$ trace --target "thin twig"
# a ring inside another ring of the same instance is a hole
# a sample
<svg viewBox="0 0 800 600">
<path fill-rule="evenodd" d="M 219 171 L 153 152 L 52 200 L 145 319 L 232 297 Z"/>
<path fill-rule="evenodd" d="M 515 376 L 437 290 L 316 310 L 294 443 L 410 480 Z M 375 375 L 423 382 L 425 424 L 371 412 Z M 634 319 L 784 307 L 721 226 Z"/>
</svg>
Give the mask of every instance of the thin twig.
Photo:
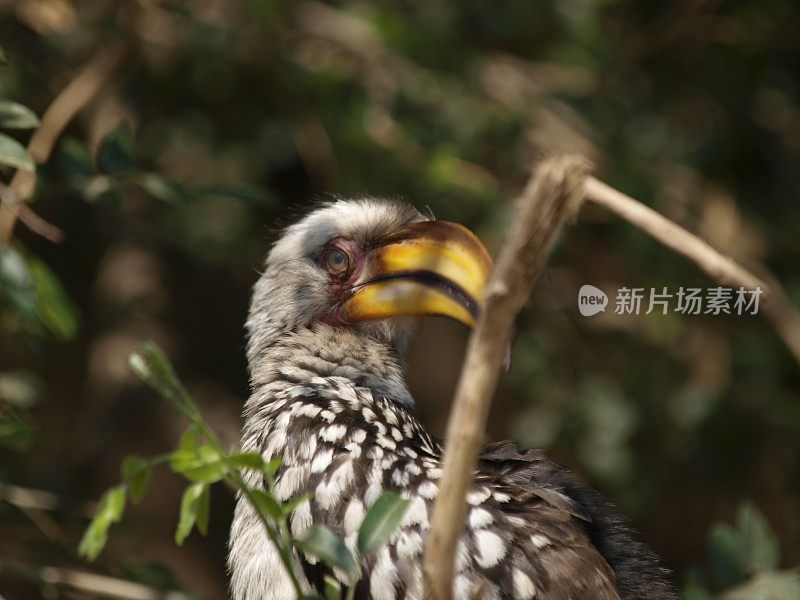
<svg viewBox="0 0 800 600">
<path fill-rule="evenodd" d="M 64 235 L 61 229 L 45 220 L 26 204 L 19 204 L 16 206 L 12 206 L 10 210 L 16 210 L 17 217 L 28 229 L 53 243 L 60 243 L 63 239 Z"/>
<path fill-rule="evenodd" d="M 474 466 L 483 443 L 487 414 L 502 364 L 511 340 L 513 321 L 525 303 L 548 258 L 555 238 L 566 222 L 577 213 L 583 198 L 583 184 L 589 167 L 585 162 L 571 156 L 547 160 L 538 168 L 518 201 L 516 224 L 498 260 L 485 294 L 483 310 L 471 337 L 447 428 L 443 472 L 425 553 L 425 577 L 427 589 L 435 600 L 449 600 L 452 596 L 455 548 L 462 533 L 466 514 L 465 494 L 471 482 Z"/>
<path fill-rule="evenodd" d="M 10 186 L 0 183 L 0 208 L 11 212 L 32 231 L 54 243 L 60 242 L 63 238 L 63 232 L 57 227 L 46 221 L 31 209 L 27 204 L 20 202 L 16 194 Z"/>
<path fill-rule="evenodd" d="M 185 600 L 191 597 L 187 593 L 176 591 L 163 592 L 140 583 L 79 570 L 59 567 L 30 565 L 16 561 L 2 560 L 0 564 L 0 573 L 4 573 L 32 581 L 40 585 L 46 585 L 69 588 L 100 597 L 113 598 L 128 600 Z"/>
<path fill-rule="evenodd" d="M 113 48 L 104 47 L 85 65 L 78 74 L 58 95 L 43 114 L 40 125 L 32 135 L 28 145 L 28 151 L 37 164 L 41 164 L 47 161 L 60 135 L 72 120 L 97 94 L 107 83 L 116 71 L 127 51 L 130 42 L 122 42 Z M 8 186 L 9 192 L 0 204 L 0 243 L 9 244 L 16 221 L 21 217 L 18 205 L 29 200 L 33 195 L 36 183 L 36 173 L 18 169 Z"/>
<path fill-rule="evenodd" d="M 713 280 L 724 286 L 742 287 L 751 290 L 759 288 L 763 291 L 763 315 L 796 361 L 800 364 L 800 311 L 794 306 L 780 283 L 764 265 L 753 264 L 757 275 L 722 254 L 694 235 L 650 208 L 593 177 L 589 177 L 586 182 L 586 199 L 609 210 L 650 235 L 660 243 L 694 263 Z"/>
<path fill-rule="evenodd" d="M 766 300 L 769 293 L 769 286 L 761 279 L 729 258 L 723 255 L 699 238 L 652 209 L 593 177 L 589 177 L 586 182 L 585 190 L 586 198 L 618 215 L 636 227 L 647 233 L 662 244 L 693 262 L 713 280 L 723 285 L 741 287 L 752 291 L 760 287 Z"/>
<path fill-rule="evenodd" d="M 23 510 L 52 511 L 60 511 L 72 513 L 90 518 L 96 509 L 94 503 L 76 501 L 64 498 L 52 492 L 48 491 L 24 487 L 0 481 L 0 502 L 4 501 Z"/>
</svg>

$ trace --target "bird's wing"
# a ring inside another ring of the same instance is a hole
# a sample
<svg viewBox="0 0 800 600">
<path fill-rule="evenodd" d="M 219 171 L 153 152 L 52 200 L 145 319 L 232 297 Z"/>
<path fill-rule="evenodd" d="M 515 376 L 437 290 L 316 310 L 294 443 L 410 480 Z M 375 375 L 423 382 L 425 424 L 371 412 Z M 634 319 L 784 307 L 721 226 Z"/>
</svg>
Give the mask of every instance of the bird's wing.
<svg viewBox="0 0 800 600">
<path fill-rule="evenodd" d="M 475 485 L 488 484 L 495 492 L 492 497 L 504 500 L 501 505 L 485 506 L 488 511 L 503 513 L 497 520 L 496 531 L 508 536 L 508 551 L 502 562 L 498 564 L 499 573 L 481 573 L 491 577 L 501 591 L 513 593 L 512 598 L 535 598 L 539 600 L 620 600 L 612 569 L 594 545 L 581 524 L 589 517 L 584 510 L 567 496 L 557 490 L 539 485 L 534 481 L 523 482 L 515 476 L 509 465 L 504 463 L 493 465 L 482 459 L 477 472 Z M 480 567 L 481 533 L 469 527 L 464 538 L 473 537 L 476 541 L 475 555 L 479 558 L 475 567 Z M 535 589 L 535 595 L 523 594 L 528 579 Z M 467 525 L 471 525 L 471 513 Z"/>
<path fill-rule="evenodd" d="M 621 513 L 597 491 L 577 479 L 568 470 L 547 458 L 540 450 L 519 451 L 515 443 L 509 440 L 488 445 L 481 457 L 482 467 L 494 472 L 502 472 L 507 480 L 529 489 L 553 505 L 563 509 L 579 519 L 579 523 L 591 542 L 614 571 L 615 585 L 622 599 L 678 600 L 678 594 L 671 580 L 669 571 L 662 566 L 656 554 L 640 540 Z"/>
</svg>

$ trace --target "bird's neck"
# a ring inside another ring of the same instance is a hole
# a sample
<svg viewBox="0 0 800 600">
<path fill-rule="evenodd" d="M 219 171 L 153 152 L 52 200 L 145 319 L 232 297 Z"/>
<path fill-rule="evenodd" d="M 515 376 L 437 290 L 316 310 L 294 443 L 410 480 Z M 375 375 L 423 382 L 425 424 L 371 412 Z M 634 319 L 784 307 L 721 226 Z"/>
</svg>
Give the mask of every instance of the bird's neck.
<svg viewBox="0 0 800 600">
<path fill-rule="evenodd" d="M 349 380 L 354 386 L 368 389 L 377 397 L 384 397 L 403 406 L 413 407 L 413 400 L 408 390 L 401 363 L 401 358 L 392 346 L 362 332 L 345 327 L 338 327 L 320 323 L 311 328 L 305 328 L 284 334 L 255 357 L 251 357 L 250 371 L 253 394 L 250 404 L 269 402 L 269 398 L 288 387 L 312 383 L 317 378 L 339 377 Z"/>
</svg>

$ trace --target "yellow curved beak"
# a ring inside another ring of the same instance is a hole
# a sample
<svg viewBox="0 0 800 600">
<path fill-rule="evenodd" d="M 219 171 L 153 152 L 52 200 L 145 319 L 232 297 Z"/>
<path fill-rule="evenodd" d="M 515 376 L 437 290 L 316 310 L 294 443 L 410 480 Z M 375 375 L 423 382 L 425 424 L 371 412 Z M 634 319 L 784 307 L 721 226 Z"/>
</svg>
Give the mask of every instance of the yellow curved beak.
<svg viewBox="0 0 800 600">
<path fill-rule="evenodd" d="M 429 221 L 413 224 L 401 239 L 375 249 L 368 253 L 360 280 L 353 288 L 353 294 L 342 306 L 342 317 L 351 322 L 395 316 L 437 315 L 449 317 L 471 327 L 477 318 L 484 291 L 492 266 L 491 257 L 481 241 L 468 229 L 458 224 L 445 221 Z"/>
</svg>

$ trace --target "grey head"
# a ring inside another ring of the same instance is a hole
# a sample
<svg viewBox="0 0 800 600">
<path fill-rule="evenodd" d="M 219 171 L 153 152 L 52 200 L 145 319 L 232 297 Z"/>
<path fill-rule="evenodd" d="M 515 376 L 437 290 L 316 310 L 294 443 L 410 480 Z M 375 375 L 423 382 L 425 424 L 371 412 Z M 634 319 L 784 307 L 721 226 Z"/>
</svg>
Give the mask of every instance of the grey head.
<svg viewBox="0 0 800 600">
<path fill-rule="evenodd" d="M 491 259 L 480 241 L 467 229 L 459 225 L 427 217 L 411 206 L 400 202 L 371 198 L 334 201 L 321 206 L 287 228 L 268 253 L 263 272 L 255 285 L 247 323 L 248 337 L 248 360 L 252 375 L 278 360 L 287 347 L 305 347 L 310 352 L 318 352 L 320 347 L 337 345 L 339 354 L 360 357 L 366 353 L 376 360 L 398 360 L 406 347 L 416 323 L 423 315 L 443 315 L 472 326 L 479 309 L 479 300 L 491 266 Z"/>
</svg>

